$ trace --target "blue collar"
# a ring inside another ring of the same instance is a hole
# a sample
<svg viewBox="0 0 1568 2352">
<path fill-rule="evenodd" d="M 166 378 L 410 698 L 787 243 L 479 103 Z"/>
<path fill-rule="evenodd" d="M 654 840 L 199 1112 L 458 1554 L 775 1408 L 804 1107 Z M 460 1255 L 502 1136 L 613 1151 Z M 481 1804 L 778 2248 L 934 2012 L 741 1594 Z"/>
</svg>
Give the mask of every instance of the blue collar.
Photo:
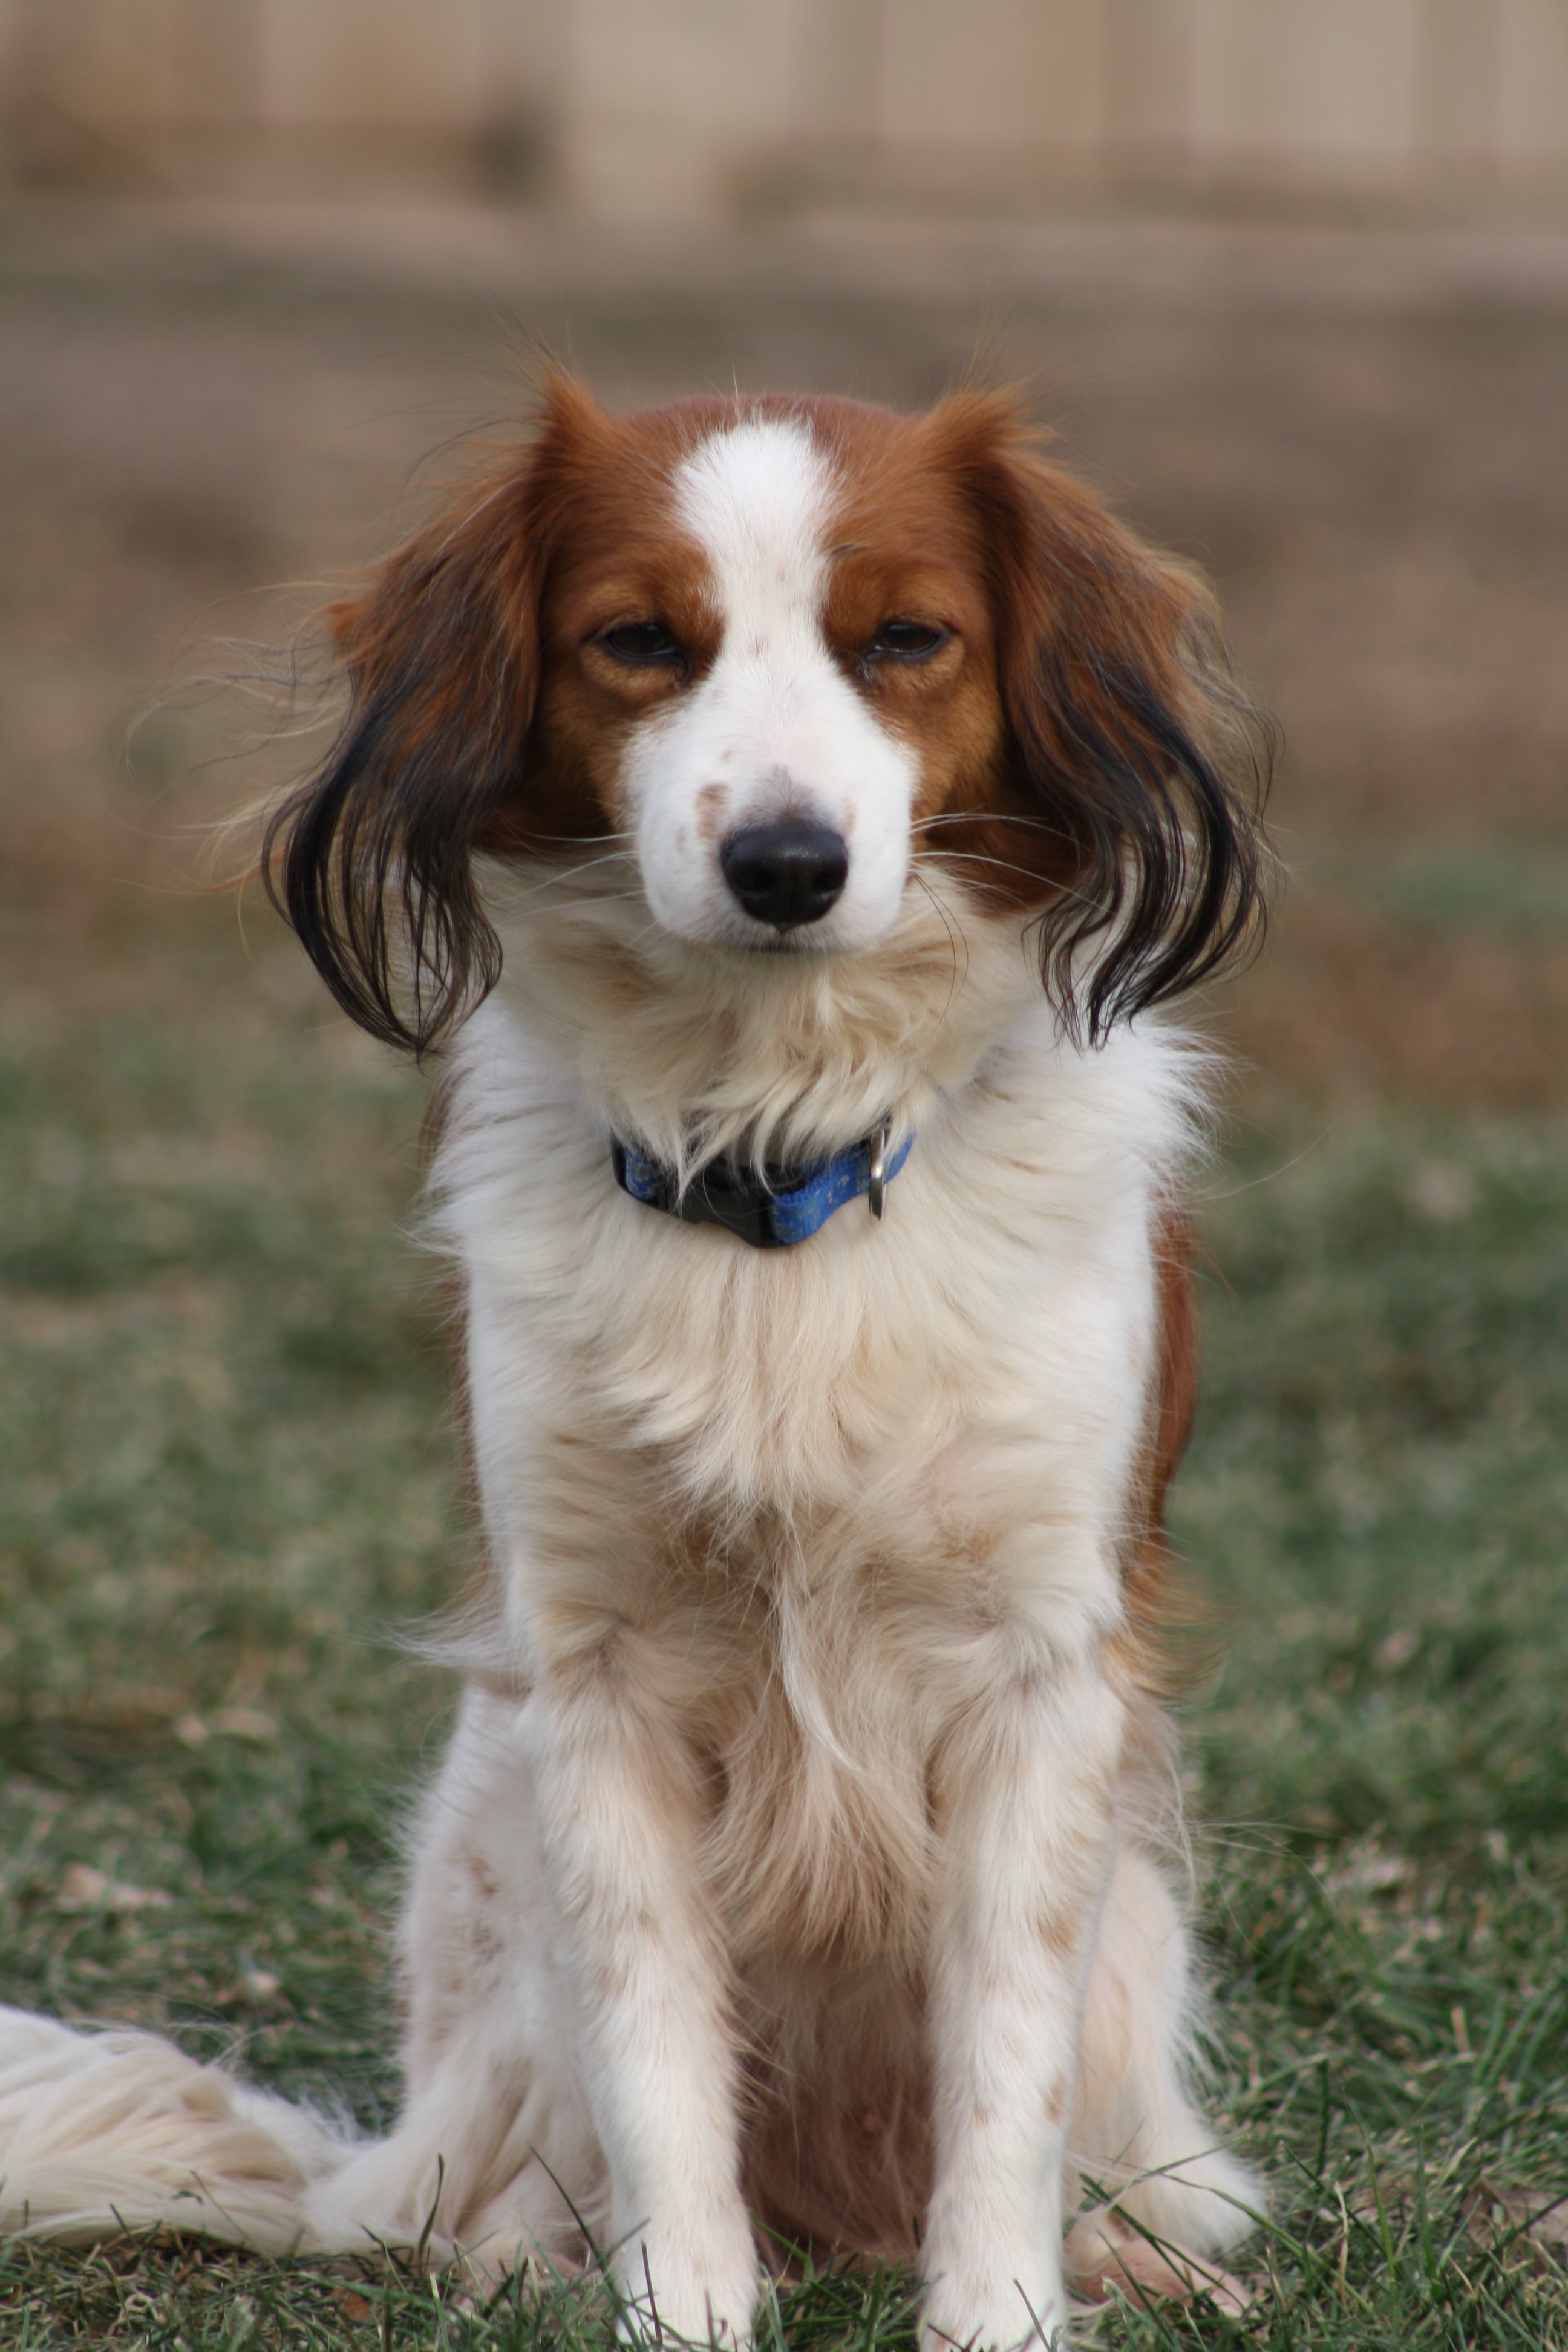
<svg viewBox="0 0 1568 2352">
<path fill-rule="evenodd" d="M 631 1197 L 691 1223 L 715 1223 L 758 1248 L 785 1247 L 808 1239 L 845 1203 L 868 1194 L 873 1217 L 882 1217 L 884 1190 L 903 1166 L 914 1140 L 911 1133 L 894 1150 L 889 1149 L 889 1128 L 885 1124 L 866 1139 L 821 1162 L 805 1167 L 770 1170 L 762 1177 L 720 1158 L 699 1171 L 681 1190 L 675 1171 L 616 1139 L 612 1140 L 612 1162 L 616 1181 Z"/>
</svg>

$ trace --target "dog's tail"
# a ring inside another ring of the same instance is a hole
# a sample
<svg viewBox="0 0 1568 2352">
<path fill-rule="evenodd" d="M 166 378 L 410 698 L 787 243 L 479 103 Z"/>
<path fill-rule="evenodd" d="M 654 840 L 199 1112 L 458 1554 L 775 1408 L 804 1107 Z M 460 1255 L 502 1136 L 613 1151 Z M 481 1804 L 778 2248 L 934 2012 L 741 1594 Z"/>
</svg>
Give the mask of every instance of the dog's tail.
<svg viewBox="0 0 1568 2352">
<path fill-rule="evenodd" d="M 272 2253 L 341 2251 L 323 2244 L 309 2216 L 310 2189 L 345 2165 L 363 2144 L 308 2110 L 246 2084 L 220 2066 L 201 2063 L 153 2034 L 122 2028 L 80 2033 L 43 2017 L 0 2008 L 0 2235 L 29 2234 L 79 2245 L 142 2229 L 174 2228 Z"/>
</svg>

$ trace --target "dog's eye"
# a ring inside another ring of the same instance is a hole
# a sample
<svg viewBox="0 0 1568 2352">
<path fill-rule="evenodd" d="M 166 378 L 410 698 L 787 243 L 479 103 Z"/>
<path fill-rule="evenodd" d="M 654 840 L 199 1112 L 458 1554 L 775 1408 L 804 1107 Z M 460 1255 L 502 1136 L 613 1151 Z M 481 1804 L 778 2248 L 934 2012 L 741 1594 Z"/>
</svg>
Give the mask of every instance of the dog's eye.
<svg viewBox="0 0 1568 2352">
<path fill-rule="evenodd" d="M 868 665 L 887 659 L 909 664 L 922 661 L 935 654 L 948 640 L 950 632 L 942 627 L 901 618 L 893 618 L 884 622 L 874 637 L 865 648 L 862 658 Z"/>
<path fill-rule="evenodd" d="M 615 659 L 629 666 L 643 667 L 666 664 L 686 667 L 688 659 L 685 650 L 664 623 L 654 619 L 621 624 L 602 632 L 596 641 Z"/>
</svg>

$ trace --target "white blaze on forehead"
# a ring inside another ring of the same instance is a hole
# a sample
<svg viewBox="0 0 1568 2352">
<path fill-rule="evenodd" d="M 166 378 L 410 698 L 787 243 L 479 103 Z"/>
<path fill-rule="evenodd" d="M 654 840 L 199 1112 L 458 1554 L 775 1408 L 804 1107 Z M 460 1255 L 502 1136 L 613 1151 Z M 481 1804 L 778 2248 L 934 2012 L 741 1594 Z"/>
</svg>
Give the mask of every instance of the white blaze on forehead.
<svg viewBox="0 0 1568 2352">
<path fill-rule="evenodd" d="M 897 920 L 909 864 L 910 811 L 919 775 L 915 753 L 885 729 L 824 637 L 829 543 L 841 486 L 837 468 L 799 419 L 750 418 L 713 436 L 679 467 L 672 481 L 677 520 L 705 554 L 721 639 L 711 667 L 655 708 L 629 737 L 624 783 L 644 888 L 656 920 L 680 939 L 748 948 L 778 944 L 764 918 L 749 913 L 724 877 L 724 844 L 742 829 L 791 820 L 838 834 L 848 857 L 844 888 L 826 913 L 790 932 L 789 945 L 843 952 L 873 945 Z"/>
<path fill-rule="evenodd" d="M 679 468 L 674 480 L 678 516 L 710 559 L 727 637 L 734 628 L 761 640 L 815 622 L 824 601 L 826 571 L 826 535 L 837 485 L 833 468 L 803 423 L 782 419 L 749 421 L 714 436 Z"/>
</svg>

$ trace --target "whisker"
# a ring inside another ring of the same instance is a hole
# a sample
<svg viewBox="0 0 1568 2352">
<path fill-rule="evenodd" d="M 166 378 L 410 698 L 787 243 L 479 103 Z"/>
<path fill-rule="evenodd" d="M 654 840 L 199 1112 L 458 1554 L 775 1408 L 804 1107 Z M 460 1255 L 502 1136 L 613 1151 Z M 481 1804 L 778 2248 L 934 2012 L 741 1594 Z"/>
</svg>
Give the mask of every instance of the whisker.
<svg viewBox="0 0 1568 2352">
<path fill-rule="evenodd" d="M 926 853 L 931 862 L 941 862 L 948 871 L 973 865 L 992 866 L 1005 874 L 1039 882 L 1042 878 L 1035 869 L 1006 860 L 985 856 L 980 853 L 938 851 Z M 1092 896 L 1065 882 L 1053 885 L 1058 897 L 1091 907 L 1099 903 Z M 921 859 L 918 854 L 914 863 L 917 866 Z"/>
<path fill-rule="evenodd" d="M 963 957 L 963 979 L 967 979 L 970 962 L 966 935 L 916 865 L 910 867 L 912 877 L 924 892 L 938 914 L 947 930 L 952 961 L 949 994 L 936 1025 L 938 1029 L 945 1023 L 960 984 L 959 965 L 959 948 L 962 943 Z"/>
<path fill-rule="evenodd" d="M 587 835 L 550 835 L 552 842 L 563 847 L 595 847 L 608 842 L 635 843 L 636 835 L 632 830 L 606 828 Z"/>
<path fill-rule="evenodd" d="M 930 831 L 940 825 L 1012 824 L 1047 833 L 1065 841 L 1072 838 L 1061 825 L 1046 817 L 1022 813 L 952 811 L 913 821 L 910 829 L 914 832 Z"/>
<path fill-rule="evenodd" d="M 574 898 L 556 904 L 548 910 L 552 917 L 581 913 L 603 907 L 642 903 L 641 893 L 634 888 L 620 892 L 603 893 L 590 897 Z"/>
<path fill-rule="evenodd" d="M 626 852 L 611 852 L 600 856 L 585 860 L 574 866 L 547 874 L 523 894 L 525 898 L 531 898 L 607 865 L 626 863 Z"/>
</svg>

